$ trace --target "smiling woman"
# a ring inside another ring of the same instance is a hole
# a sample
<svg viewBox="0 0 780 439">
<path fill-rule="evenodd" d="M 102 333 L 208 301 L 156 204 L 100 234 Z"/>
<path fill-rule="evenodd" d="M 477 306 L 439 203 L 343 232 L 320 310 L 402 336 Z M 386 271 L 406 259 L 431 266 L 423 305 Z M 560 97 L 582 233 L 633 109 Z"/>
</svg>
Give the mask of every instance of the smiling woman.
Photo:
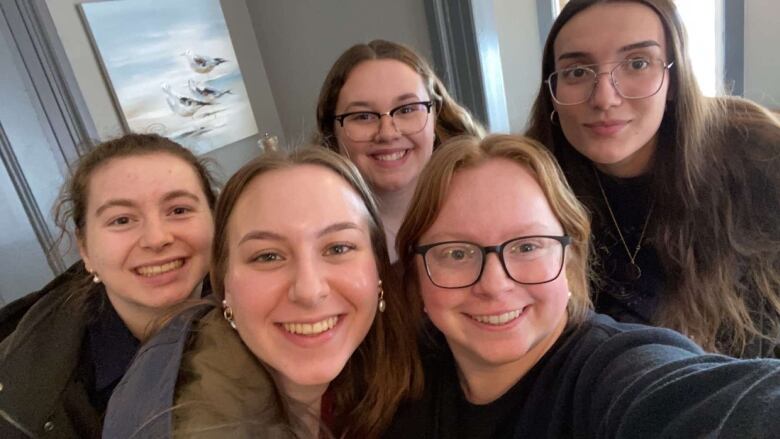
<svg viewBox="0 0 780 439">
<path fill-rule="evenodd" d="M 131 134 L 98 145 L 81 159 L 71 179 L 62 189 L 57 216 L 62 230 L 74 230 L 82 260 L 41 290 L 0 309 L 0 384 L 4 397 L 0 403 L 0 433 L 1 437 L 42 436 L 55 431 L 58 437 L 99 437 L 103 417 L 109 398 L 141 343 L 146 340 L 149 325 L 176 304 L 201 293 L 201 284 L 208 270 L 213 229 L 212 211 L 216 199 L 206 167 L 187 149 L 167 139 L 154 135 Z"/>
<path fill-rule="evenodd" d="M 415 394 L 420 384 L 413 323 L 403 317 L 409 308 L 399 291 L 389 260 L 377 207 L 357 169 L 345 158 L 318 146 L 290 153 L 270 152 L 244 166 L 230 179 L 220 197 L 216 212 L 216 227 L 211 278 L 215 295 L 222 305 L 199 318 L 191 311 L 182 315 L 146 345 L 112 398 L 106 418 L 105 437 L 188 435 L 207 430 L 261 437 L 274 427 L 301 437 L 322 437 L 330 432 L 336 437 L 376 437 L 385 428 L 401 399 Z M 150 404 L 142 401 L 152 388 L 164 397 Z M 249 428 L 238 433 L 227 428 Z"/>
</svg>

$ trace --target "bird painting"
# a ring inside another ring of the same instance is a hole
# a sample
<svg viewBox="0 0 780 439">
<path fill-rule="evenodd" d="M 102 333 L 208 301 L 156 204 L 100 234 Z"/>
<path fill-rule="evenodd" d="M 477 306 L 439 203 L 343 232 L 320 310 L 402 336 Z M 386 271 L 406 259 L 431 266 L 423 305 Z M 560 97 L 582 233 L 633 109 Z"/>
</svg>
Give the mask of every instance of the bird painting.
<svg viewBox="0 0 780 439">
<path fill-rule="evenodd" d="M 166 95 L 166 102 L 171 110 L 180 116 L 187 117 L 192 116 L 201 108 L 208 105 L 212 105 L 212 103 L 198 100 L 185 96 L 174 93 L 171 89 L 170 84 L 164 83 L 160 87 Z"/>
<path fill-rule="evenodd" d="M 197 82 L 191 79 L 188 82 L 188 87 L 192 94 L 197 97 L 202 98 L 203 101 L 207 102 L 211 102 L 218 99 L 226 94 L 232 94 L 231 90 L 227 89 L 226 90 L 222 90 L 207 86 L 207 85 L 201 82 Z"/>
<path fill-rule="evenodd" d="M 196 72 L 203 74 L 211 72 L 218 65 L 228 62 L 226 59 L 217 57 L 212 58 L 208 56 L 193 53 L 191 50 L 187 49 L 181 55 L 185 56 L 191 69 Z"/>
</svg>

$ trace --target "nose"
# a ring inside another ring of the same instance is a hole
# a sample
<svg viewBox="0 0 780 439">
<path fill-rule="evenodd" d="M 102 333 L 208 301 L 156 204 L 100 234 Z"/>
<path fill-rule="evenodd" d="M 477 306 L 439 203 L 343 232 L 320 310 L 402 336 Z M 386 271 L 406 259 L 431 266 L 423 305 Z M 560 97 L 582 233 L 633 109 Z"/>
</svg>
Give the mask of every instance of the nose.
<svg viewBox="0 0 780 439">
<path fill-rule="evenodd" d="M 605 110 L 613 106 L 621 105 L 622 101 L 622 97 L 617 90 L 610 72 L 602 72 L 597 74 L 593 90 L 590 101 L 593 106 L 601 110 Z"/>
<path fill-rule="evenodd" d="M 382 114 L 380 117 L 378 122 L 379 124 L 378 130 L 376 135 L 377 141 L 390 141 L 400 136 L 400 133 L 397 129 L 394 123 L 393 117 L 388 114 Z"/>
<path fill-rule="evenodd" d="M 474 289 L 475 294 L 483 296 L 497 296 L 509 290 L 515 286 L 515 282 L 509 277 L 500 261 L 499 256 L 495 253 L 487 253 L 485 263 L 481 276 Z"/>
<path fill-rule="evenodd" d="M 168 225 L 162 220 L 156 219 L 145 220 L 140 241 L 142 247 L 156 251 L 160 251 L 172 243 L 174 239 Z"/>
<path fill-rule="evenodd" d="M 311 258 L 305 258 L 297 263 L 296 270 L 294 274 L 295 278 L 291 285 L 288 293 L 288 297 L 291 302 L 296 303 L 305 307 L 314 307 L 325 300 L 329 294 L 329 286 L 324 274 L 323 269 Z"/>
</svg>

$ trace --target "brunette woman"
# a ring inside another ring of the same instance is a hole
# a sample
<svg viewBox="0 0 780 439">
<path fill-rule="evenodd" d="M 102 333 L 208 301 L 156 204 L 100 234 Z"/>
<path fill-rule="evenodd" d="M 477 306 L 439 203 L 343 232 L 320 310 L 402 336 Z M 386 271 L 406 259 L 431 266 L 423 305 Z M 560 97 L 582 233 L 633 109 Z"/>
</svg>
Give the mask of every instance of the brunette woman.
<svg viewBox="0 0 780 439">
<path fill-rule="evenodd" d="M 547 145 L 557 158 L 576 193 L 593 215 L 597 282 L 596 309 L 622 321 L 646 323 L 669 327 L 686 334 L 706 349 L 742 357 L 777 356 L 780 337 L 780 212 L 780 124 L 766 109 L 744 99 L 728 97 L 704 98 L 693 75 L 684 28 L 672 0 L 571 0 L 552 26 L 543 54 L 543 79 L 532 113 L 528 135 Z"/>
</svg>

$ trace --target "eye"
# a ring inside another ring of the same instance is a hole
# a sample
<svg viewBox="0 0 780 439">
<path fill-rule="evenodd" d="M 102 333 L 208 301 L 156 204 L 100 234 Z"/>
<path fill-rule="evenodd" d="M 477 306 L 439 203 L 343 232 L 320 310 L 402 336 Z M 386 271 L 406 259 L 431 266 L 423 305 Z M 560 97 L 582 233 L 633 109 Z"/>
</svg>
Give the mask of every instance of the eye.
<svg viewBox="0 0 780 439">
<path fill-rule="evenodd" d="M 178 207 L 174 207 L 171 211 L 171 214 L 177 216 L 192 212 L 193 209 L 183 206 L 176 206 Z"/>
<path fill-rule="evenodd" d="M 436 259 L 445 260 L 452 262 L 458 262 L 473 258 L 476 252 L 474 248 L 468 245 L 455 243 L 455 244 L 445 245 L 435 249 L 434 255 Z"/>
<path fill-rule="evenodd" d="M 369 122 L 374 121 L 378 118 L 376 114 L 371 112 L 362 112 L 358 113 L 354 113 L 346 117 L 346 121 L 359 122 Z"/>
<path fill-rule="evenodd" d="M 411 104 L 405 105 L 397 109 L 396 113 L 401 114 L 408 114 L 417 112 L 422 111 L 423 107 L 424 108 L 423 104 L 418 103 L 415 103 Z"/>
<path fill-rule="evenodd" d="M 108 224 L 108 225 L 113 226 L 120 226 L 129 224 L 131 220 L 129 216 L 120 216 L 111 220 Z"/>
<path fill-rule="evenodd" d="M 265 263 L 270 263 L 283 261 L 284 259 L 281 254 L 271 251 L 264 251 L 254 256 L 250 259 L 254 262 Z"/>
<path fill-rule="evenodd" d="M 630 59 L 625 61 L 626 68 L 632 71 L 639 71 L 647 69 L 650 65 L 650 61 L 646 59 L 642 58 L 636 58 Z"/>
<path fill-rule="evenodd" d="M 345 243 L 340 243 L 336 244 L 333 244 L 327 247 L 324 252 L 324 255 L 342 255 L 350 252 L 356 248 L 354 245 Z"/>
</svg>

